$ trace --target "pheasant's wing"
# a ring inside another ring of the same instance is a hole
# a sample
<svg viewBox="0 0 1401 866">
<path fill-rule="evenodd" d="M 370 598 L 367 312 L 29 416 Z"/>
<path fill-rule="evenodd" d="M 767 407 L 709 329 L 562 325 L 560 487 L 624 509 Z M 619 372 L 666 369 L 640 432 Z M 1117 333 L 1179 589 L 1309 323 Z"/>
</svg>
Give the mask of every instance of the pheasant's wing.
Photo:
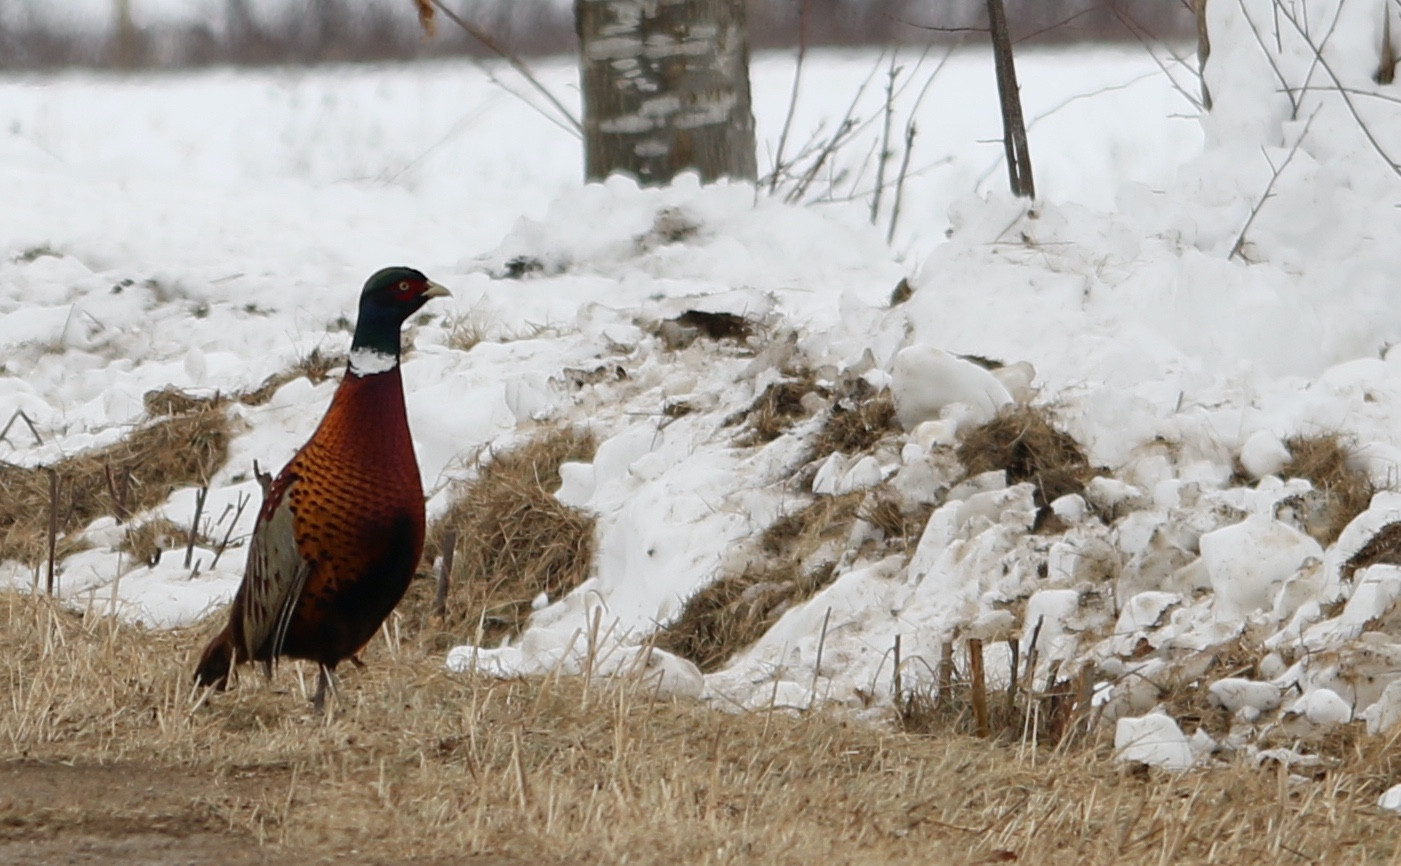
<svg viewBox="0 0 1401 866">
<path fill-rule="evenodd" d="M 297 547 L 289 490 L 300 480 L 294 474 L 284 473 L 274 482 L 256 522 L 250 545 L 244 579 L 243 634 L 246 650 L 250 658 L 262 658 L 269 673 L 283 646 L 293 612 L 302 593 L 311 565 Z"/>
</svg>

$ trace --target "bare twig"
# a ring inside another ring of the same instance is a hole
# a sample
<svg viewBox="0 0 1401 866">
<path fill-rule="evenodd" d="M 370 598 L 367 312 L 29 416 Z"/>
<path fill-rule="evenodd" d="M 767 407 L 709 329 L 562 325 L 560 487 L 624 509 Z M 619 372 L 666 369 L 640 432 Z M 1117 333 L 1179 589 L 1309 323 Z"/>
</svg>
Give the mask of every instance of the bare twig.
<svg viewBox="0 0 1401 866">
<path fill-rule="evenodd" d="M 104 468 L 105 479 L 113 502 L 114 516 L 118 524 L 123 524 L 130 515 L 127 503 L 131 476 L 131 468 L 123 465 L 119 483 L 109 462 Z"/>
<path fill-rule="evenodd" d="M 1322 53 L 1322 46 L 1313 41 L 1304 25 L 1300 24 L 1296 16 L 1288 9 L 1278 8 L 1280 4 L 1276 2 L 1279 13 L 1295 28 L 1311 51 L 1318 63 L 1326 72 L 1353 119 L 1373 149 L 1393 173 L 1401 177 L 1401 167 L 1385 150 L 1360 115 L 1346 88 Z M 1323 42 L 1324 45 L 1333 31 L 1331 27 Z"/>
<path fill-rule="evenodd" d="M 1115 15 L 1130 33 L 1144 48 L 1174 89 L 1196 110 L 1200 111 L 1204 107 L 1202 101 L 1179 83 L 1171 68 L 1158 55 L 1151 43 L 1157 42 L 1148 31 L 1116 3 L 1111 8 Z M 1187 69 L 1200 81 L 1201 75 L 1200 71 L 1193 72 L 1183 59 L 1164 46 L 1165 51 L 1177 65 Z"/>
<path fill-rule="evenodd" d="M 899 704 L 903 696 L 901 662 L 901 636 L 898 632 L 894 637 L 893 656 L 892 692 L 895 703 Z"/>
<path fill-rule="evenodd" d="M 1263 194 L 1251 209 L 1247 219 L 1236 239 L 1228 258 L 1241 257 L 1244 261 L 1243 249 L 1247 234 L 1264 205 L 1272 196 L 1275 183 L 1292 160 L 1307 135 L 1319 109 L 1315 108 L 1305 124 L 1304 128 L 1280 165 L 1276 167 L 1271 163 L 1273 172 Z"/>
<path fill-rule="evenodd" d="M 810 692 L 809 706 L 815 705 L 817 696 L 816 691 L 821 667 L 821 663 L 832 608 L 828 607 L 825 613 L 819 638 L 816 655 Z"/>
<path fill-rule="evenodd" d="M 901 70 L 895 64 L 898 52 L 892 52 L 887 73 L 886 97 L 882 113 L 884 120 L 879 154 L 877 155 L 875 185 L 870 204 L 870 221 L 873 226 L 877 224 L 880 204 L 884 187 L 884 178 L 889 160 L 892 154 L 890 143 L 891 139 L 894 111 L 894 97 L 896 80 Z"/>
<path fill-rule="evenodd" d="M 904 149 L 896 181 L 886 239 L 888 245 L 892 243 L 899 219 L 905 182 L 908 176 L 909 167 L 916 135 L 916 127 L 912 117 L 905 130 Z"/>
<path fill-rule="evenodd" d="M 431 38 L 436 35 L 436 20 L 434 12 L 434 8 L 430 0 L 413 0 L 416 7 L 421 27 L 427 37 Z"/>
<path fill-rule="evenodd" d="M 1019 640 L 1014 637 L 1008 637 L 1007 642 L 1009 650 L 1009 675 L 1005 698 L 1005 711 L 1007 716 L 1011 717 L 1015 709 L 1018 680 L 1017 674 L 1020 646 Z"/>
<path fill-rule="evenodd" d="M 1206 17 L 1206 7 L 1208 0 L 1188 0 L 1187 4 L 1193 14 L 1197 33 L 1197 74 L 1200 81 L 1201 105 L 1205 110 L 1210 111 L 1212 106 L 1212 99 L 1206 77 L 1206 66 L 1211 52 L 1210 35 L 1208 31 Z"/>
<path fill-rule="evenodd" d="M 50 499 L 48 533 L 47 537 L 48 545 L 48 560 L 46 580 L 46 594 L 51 597 L 55 594 L 56 541 L 58 530 L 58 519 L 60 484 L 60 479 L 57 470 L 51 466 L 44 468 L 49 477 Z"/>
<path fill-rule="evenodd" d="M 39 446 L 43 446 L 43 441 L 34 423 L 22 409 L 16 409 L 0 432 L 0 440 L 8 441 L 7 436 L 11 428 L 16 420 L 23 420 L 30 431 L 35 440 L 35 444 Z"/>
<path fill-rule="evenodd" d="M 1299 108 L 1299 97 L 1296 93 L 1296 89 L 1290 86 L 1278 64 L 1278 51 L 1273 52 L 1267 47 L 1257 25 L 1250 17 L 1249 12 L 1243 0 L 1237 0 L 1242 14 L 1250 31 L 1291 105 L 1291 118 L 1297 119 Z M 1275 33 L 1278 39 L 1278 27 Z"/>
<path fill-rule="evenodd" d="M 440 0 L 428 0 L 451 21 L 479 43 L 508 62 L 536 91 L 540 93 L 578 135 L 582 136 L 583 130 L 581 122 L 540 81 L 533 71 L 520 56 L 504 47 L 488 32 L 458 15 L 450 9 Z"/>
<path fill-rule="evenodd" d="M 1022 679 L 1031 687 L 1037 661 L 1038 653 L 1039 636 L 1045 620 L 1044 614 L 1039 616 L 1033 630 L 1028 649 L 1025 670 Z M 1016 674 L 1014 670 L 1013 675 L 1015 680 Z"/>
<path fill-rule="evenodd" d="M 216 567 L 219 560 L 223 553 L 229 546 L 232 533 L 236 527 L 241 516 L 247 505 L 251 500 L 251 496 L 241 493 L 238 498 L 233 516 L 221 540 L 216 549 L 210 568 Z"/>
<path fill-rule="evenodd" d="M 786 142 L 789 135 L 797 104 L 804 63 L 808 45 L 808 19 L 809 5 L 808 0 L 801 0 L 799 8 L 799 33 L 798 50 L 790 98 L 774 157 L 774 167 L 770 179 L 770 195 L 776 192 L 781 172 Z"/>
<path fill-rule="evenodd" d="M 941 655 L 937 674 L 938 682 L 938 703 L 942 705 L 951 699 L 950 691 L 954 674 L 953 647 L 951 642 L 945 641 L 941 647 Z"/>
<path fill-rule="evenodd" d="M 193 551 L 199 532 L 199 525 L 203 509 L 210 489 L 206 483 L 196 493 L 195 509 L 187 539 L 187 546 L 183 566 L 190 569 L 193 556 Z"/>
<path fill-rule="evenodd" d="M 920 107 L 935 80 L 940 74 L 954 52 L 961 44 L 961 40 L 948 47 L 926 80 L 915 100 L 908 114 L 904 139 L 904 150 L 895 186 L 891 215 L 887 233 L 887 244 L 892 243 L 898 222 L 905 183 L 909 175 L 909 166 L 912 158 L 913 144 L 917 134 L 916 119 Z"/>
</svg>

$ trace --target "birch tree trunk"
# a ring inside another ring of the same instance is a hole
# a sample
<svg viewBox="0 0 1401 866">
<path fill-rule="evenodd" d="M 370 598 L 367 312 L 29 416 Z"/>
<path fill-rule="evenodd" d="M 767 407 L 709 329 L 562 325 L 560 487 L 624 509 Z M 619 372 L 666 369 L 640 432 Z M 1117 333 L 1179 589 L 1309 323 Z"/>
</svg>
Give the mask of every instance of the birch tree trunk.
<svg viewBox="0 0 1401 866">
<path fill-rule="evenodd" d="M 663 185 L 684 169 L 695 169 L 706 182 L 722 177 L 753 181 L 756 177 L 755 139 L 748 72 L 748 50 L 744 0 L 575 0 L 576 24 L 580 39 L 584 112 L 585 175 L 593 181 L 618 170 L 632 174 L 644 185 Z"/>
</svg>

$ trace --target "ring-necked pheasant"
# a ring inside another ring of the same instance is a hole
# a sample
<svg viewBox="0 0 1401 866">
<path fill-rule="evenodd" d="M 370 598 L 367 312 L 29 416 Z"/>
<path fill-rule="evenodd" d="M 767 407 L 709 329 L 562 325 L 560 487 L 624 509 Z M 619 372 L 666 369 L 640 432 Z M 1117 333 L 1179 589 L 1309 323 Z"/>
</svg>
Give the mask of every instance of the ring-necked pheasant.
<svg viewBox="0 0 1401 866">
<path fill-rule="evenodd" d="M 318 662 L 319 684 L 313 704 L 320 713 L 337 664 L 358 652 L 372 637 L 403 596 L 420 557 L 425 534 L 424 497 L 409 430 L 399 367 L 401 325 L 431 298 L 449 295 L 448 291 L 411 267 L 390 267 L 372 274 L 363 290 L 346 374 L 316 432 L 267 487 L 251 538 L 244 577 L 231 606 L 228 625 L 206 646 L 195 672 L 197 683 L 222 689 L 234 664 L 260 660 L 269 674 L 279 655 Z"/>
</svg>

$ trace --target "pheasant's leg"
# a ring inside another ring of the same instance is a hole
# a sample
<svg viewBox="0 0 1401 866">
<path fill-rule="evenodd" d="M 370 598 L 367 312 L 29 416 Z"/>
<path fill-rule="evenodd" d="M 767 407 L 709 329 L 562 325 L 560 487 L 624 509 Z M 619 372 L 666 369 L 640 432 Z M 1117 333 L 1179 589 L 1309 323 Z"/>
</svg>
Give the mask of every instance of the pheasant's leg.
<svg viewBox="0 0 1401 866">
<path fill-rule="evenodd" d="M 318 688 L 313 699 L 314 710 L 319 714 L 324 714 L 325 708 L 325 697 L 328 692 L 334 696 L 336 691 L 334 672 L 327 666 L 319 665 Z"/>
</svg>

